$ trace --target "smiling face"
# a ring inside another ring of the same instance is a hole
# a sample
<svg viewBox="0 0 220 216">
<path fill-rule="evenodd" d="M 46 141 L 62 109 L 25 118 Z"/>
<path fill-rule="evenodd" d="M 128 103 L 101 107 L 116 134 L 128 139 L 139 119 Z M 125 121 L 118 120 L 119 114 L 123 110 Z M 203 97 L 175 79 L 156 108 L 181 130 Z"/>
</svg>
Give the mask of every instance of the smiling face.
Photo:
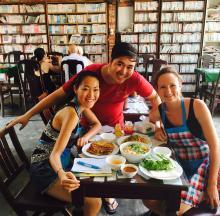
<svg viewBox="0 0 220 216">
<path fill-rule="evenodd" d="M 78 88 L 74 88 L 74 90 L 76 94 L 78 101 L 79 105 L 80 105 L 86 108 L 92 108 L 97 100 L 98 100 L 100 93 L 99 85 L 99 81 L 94 77 L 90 76 L 86 76 L 82 81 L 79 86 Z"/>
<path fill-rule="evenodd" d="M 160 97 L 163 102 L 174 102 L 180 99 L 181 95 L 181 86 L 182 86 L 178 78 L 175 74 L 171 73 L 166 73 L 162 75 L 161 75 L 158 80 L 157 83 L 157 91 Z"/>
<path fill-rule="evenodd" d="M 132 59 L 128 57 L 124 56 L 122 57 L 120 57 L 116 58 L 109 63 L 108 68 L 108 78 L 110 79 L 109 81 L 113 84 L 120 84 L 122 83 L 131 77 L 134 71 L 134 69 L 136 62 Z"/>
</svg>

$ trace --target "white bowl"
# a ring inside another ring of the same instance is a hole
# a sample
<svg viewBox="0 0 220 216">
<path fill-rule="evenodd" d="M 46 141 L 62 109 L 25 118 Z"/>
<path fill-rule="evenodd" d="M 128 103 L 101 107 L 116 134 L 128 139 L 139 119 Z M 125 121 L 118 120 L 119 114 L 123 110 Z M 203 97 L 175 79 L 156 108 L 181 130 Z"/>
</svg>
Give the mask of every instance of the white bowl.
<svg viewBox="0 0 220 216">
<path fill-rule="evenodd" d="M 125 164 L 121 166 L 121 170 L 122 174 L 128 178 L 132 178 L 133 177 L 137 174 L 138 168 L 138 167 L 132 164 Z"/>
<path fill-rule="evenodd" d="M 110 142 L 114 141 L 116 138 L 115 134 L 111 133 L 104 133 L 100 134 L 100 136 L 101 138 Z"/>
<path fill-rule="evenodd" d="M 110 166 L 112 170 L 120 170 L 121 167 L 124 163 L 125 165 L 126 159 L 126 158 L 122 156 L 118 155 L 111 155 L 106 158 L 106 163 Z"/>
<path fill-rule="evenodd" d="M 143 142 L 129 141 L 131 142 L 126 142 L 121 144 L 120 147 L 120 151 L 121 153 L 129 162 L 134 163 L 138 163 L 143 159 L 150 153 L 150 149 L 151 145 L 150 144 L 142 143 Z M 148 149 L 149 150 L 145 153 L 135 153 L 135 151 L 130 152 L 126 151 L 126 148 L 132 144 L 136 144 L 140 146 Z"/>
<path fill-rule="evenodd" d="M 167 147 L 162 147 L 158 146 L 158 147 L 153 148 L 153 153 L 157 154 L 161 154 L 167 156 L 165 157 L 170 157 L 172 153 L 170 149 Z"/>
</svg>

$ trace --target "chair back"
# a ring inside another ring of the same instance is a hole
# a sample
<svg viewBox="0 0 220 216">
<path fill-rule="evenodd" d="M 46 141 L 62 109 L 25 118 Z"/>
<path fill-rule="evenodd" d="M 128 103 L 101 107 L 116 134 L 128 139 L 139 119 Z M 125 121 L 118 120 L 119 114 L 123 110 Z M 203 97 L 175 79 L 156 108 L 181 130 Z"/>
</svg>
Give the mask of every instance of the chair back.
<svg viewBox="0 0 220 216">
<path fill-rule="evenodd" d="M 79 67 L 80 65 L 82 70 L 84 67 L 84 63 L 81 61 L 69 59 L 69 60 L 62 61 L 61 66 L 62 70 L 63 68 L 64 73 L 62 73 L 62 82 L 68 81 L 72 76 L 78 72 L 77 69 L 78 65 Z"/>
<path fill-rule="evenodd" d="M 1 169 L 0 176 L 0 188 L 2 193 L 7 201 L 11 206 L 13 208 L 15 208 L 15 203 L 14 203 L 17 196 L 22 192 L 26 185 L 21 186 L 21 187 L 17 193 L 18 194 L 14 194 L 9 190 L 10 186 L 19 175 L 22 172 L 27 168 L 29 168 L 29 162 L 27 157 L 24 152 L 13 127 L 12 127 L 8 129 L 1 129 L 0 132 L 0 156 L 1 154 L 0 161 L 0 171 Z"/>
<path fill-rule="evenodd" d="M 153 81 L 156 74 L 161 68 L 163 65 L 167 65 L 167 61 L 161 59 L 157 59 L 149 58 L 145 63 L 145 78 L 153 84 Z M 151 69 L 150 71 L 150 67 L 151 65 Z M 151 76 L 151 80 L 150 78 Z"/>
<path fill-rule="evenodd" d="M 48 95 L 45 89 L 44 82 L 41 75 L 40 63 L 32 59 L 30 60 L 23 60 L 19 62 L 17 66 L 18 68 L 19 73 L 19 77 L 22 87 L 22 91 L 26 94 L 28 89 L 29 91 L 30 89 L 30 94 L 34 104 L 38 104 L 37 103 Z M 46 124 L 53 115 L 54 113 L 53 109 L 44 109 L 40 114 L 41 117 L 44 123 Z M 40 71 L 39 76 L 35 76 L 35 71 Z M 25 98 L 28 95 L 24 95 Z"/>
<path fill-rule="evenodd" d="M 211 67 L 212 68 L 216 67 L 215 66 L 215 57 L 210 55 L 201 55 L 203 56 L 199 56 L 198 61 L 198 67 L 209 68 Z"/>
<path fill-rule="evenodd" d="M 34 60 L 30 60 L 24 59 L 26 60 L 19 61 L 17 65 L 20 83 L 21 84 L 23 93 L 24 93 L 25 95 L 30 88 L 30 93 L 33 101 L 36 103 L 37 99 L 37 98 L 41 93 L 42 95 L 42 89 L 41 85 L 39 81 L 39 76 L 38 78 L 35 74 L 35 70 L 39 70 L 40 66 L 38 62 Z"/>
<path fill-rule="evenodd" d="M 18 51 L 14 51 L 7 53 L 7 55 L 9 63 L 16 63 L 23 59 L 26 59 L 26 54 L 24 52 Z"/>
</svg>

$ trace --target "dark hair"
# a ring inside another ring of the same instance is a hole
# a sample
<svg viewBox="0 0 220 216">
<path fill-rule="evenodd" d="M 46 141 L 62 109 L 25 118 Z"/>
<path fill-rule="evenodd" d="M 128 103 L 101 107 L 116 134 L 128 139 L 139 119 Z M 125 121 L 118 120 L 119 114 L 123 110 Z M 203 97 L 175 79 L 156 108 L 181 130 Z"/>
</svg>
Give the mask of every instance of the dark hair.
<svg viewBox="0 0 220 216">
<path fill-rule="evenodd" d="M 87 70 L 83 70 L 82 72 L 78 73 L 73 83 L 73 87 L 74 85 L 77 89 L 78 88 L 83 80 L 88 76 L 93 77 L 97 79 L 99 81 L 98 75 L 94 72 Z"/>
<path fill-rule="evenodd" d="M 34 51 L 34 55 L 37 61 L 41 61 L 45 55 L 46 54 L 43 48 L 36 48 Z"/>
<path fill-rule="evenodd" d="M 120 57 L 125 56 L 130 57 L 128 58 L 134 59 L 135 62 L 137 59 L 137 49 L 132 46 L 131 44 L 124 42 L 120 42 L 115 44 L 112 50 L 111 59 L 112 60 L 113 60 Z"/>
<path fill-rule="evenodd" d="M 182 83 L 182 79 L 178 72 L 175 70 L 176 69 L 170 66 L 168 66 L 163 68 L 157 73 L 156 74 L 154 80 L 154 82 L 153 82 L 156 89 L 158 86 L 158 81 L 160 77 L 161 76 L 168 73 L 174 74 L 178 79 L 180 83 Z"/>
</svg>

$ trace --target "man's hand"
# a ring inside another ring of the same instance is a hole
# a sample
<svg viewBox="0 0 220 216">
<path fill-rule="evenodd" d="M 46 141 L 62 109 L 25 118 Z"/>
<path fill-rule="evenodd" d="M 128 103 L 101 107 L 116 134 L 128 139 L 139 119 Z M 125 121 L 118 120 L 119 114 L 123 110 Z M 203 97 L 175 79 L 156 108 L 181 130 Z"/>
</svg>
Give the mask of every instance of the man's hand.
<svg viewBox="0 0 220 216">
<path fill-rule="evenodd" d="M 20 130 L 24 128 L 27 124 L 30 118 L 29 115 L 25 114 L 20 116 L 19 116 L 11 121 L 7 124 L 6 128 L 8 128 L 15 125 L 19 123 L 21 124 L 21 127 L 18 129 Z"/>
</svg>

